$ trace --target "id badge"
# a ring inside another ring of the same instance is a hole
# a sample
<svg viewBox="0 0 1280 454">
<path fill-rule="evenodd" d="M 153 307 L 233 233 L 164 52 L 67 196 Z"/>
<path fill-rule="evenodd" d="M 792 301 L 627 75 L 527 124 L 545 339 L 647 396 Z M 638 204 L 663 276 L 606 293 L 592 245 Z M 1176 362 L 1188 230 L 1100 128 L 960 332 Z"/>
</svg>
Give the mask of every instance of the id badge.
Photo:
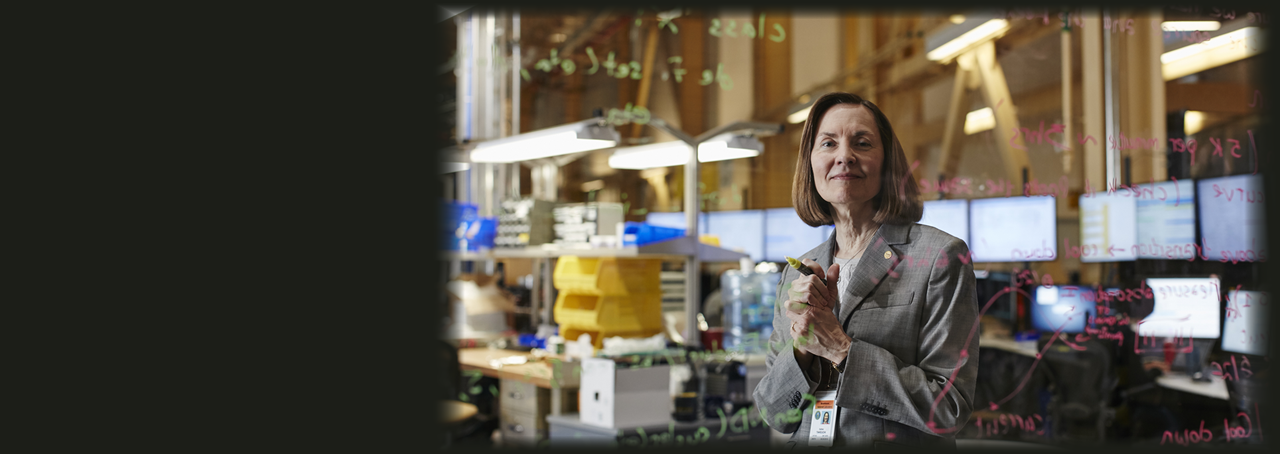
<svg viewBox="0 0 1280 454">
<path fill-rule="evenodd" d="M 816 393 L 816 401 L 812 413 L 814 419 L 811 423 L 808 446 L 817 446 L 832 447 L 834 439 L 838 408 L 835 404 L 836 391 L 824 391 Z"/>
</svg>

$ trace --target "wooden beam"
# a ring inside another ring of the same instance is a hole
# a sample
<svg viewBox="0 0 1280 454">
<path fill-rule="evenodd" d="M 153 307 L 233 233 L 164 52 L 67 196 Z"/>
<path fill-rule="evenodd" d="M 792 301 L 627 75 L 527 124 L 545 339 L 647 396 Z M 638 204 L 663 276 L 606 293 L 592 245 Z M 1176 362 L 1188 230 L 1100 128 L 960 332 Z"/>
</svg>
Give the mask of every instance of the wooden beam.
<svg viewBox="0 0 1280 454">
<path fill-rule="evenodd" d="M 694 136 L 707 130 L 705 119 L 706 105 L 706 90 L 717 85 L 702 86 L 698 82 L 701 76 L 701 70 L 707 66 L 705 62 L 706 44 L 705 35 L 706 21 L 701 11 L 674 19 L 680 30 L 689 32 L 674 36 L 679 42 L 679 55 L 683 60 L 678 66 L 665 62 L 658 63 L 674 68 L 683 68 L 688 72 L 683 75 L 683 82 L 674 83 L 678 95 L 676 101 L 679 112 L 679 129 Z"/>
<path fill-rule="evenodd" d="M 994 134 L 997 139 L 997 147 L 1001 153 L 1008 180 L 1021 186 L 1023 173 L 1025 170 L 1028 182 L 1034 177 L 1022 135 L 1014 133 L 1019 127 L 1018 120 L 1003 72 L 999 63 L 995 58 L 995 43 L 988 42 L 975 49 L 977 74 L 982 78 L 981 89 L 985 104 L 993 109 L 996 121 Z"/>
<path fill-rule="evenodd" d="M 659 31 L 656 21 L 651 21 L 648 27 L 648 32 L 644 50 L 644 54 L 642 63 L 642 70 L 643 74 L 639 86 L 639 92 L 635 105 L 637 108 L 642 107 L 647 107 L 654 71 L 654 58 L 658 41 L 658 35 Z M 631 137 L 639 137 L 642 129 L 644 125 L 636 123 L 632 125 Z"/>
<path fill-rule="evenodd" d="M 1251 113 L 1253 109 L 1248 106 L 1257 87 L 1250 85 L 1226 82 L 1202 82 L 1190 84 L 1178 83 L 1170 81 L 1162 84 L 1166 94 L 1166 112 L 1173 112 L 1181 110 L 1193 110 L 1218 113 L 1241 114 Z"/>
<path fill-rule="evenodd" d="M 938 170 L 944 177 L 955 177 L 961 156 L 961 144 L 964 136 L 963 127 L 969 104 L 968 90 L 966 81 L 976 65 L 975 56 L 971 53 L 965 53 L 956 59 L 956 67 L 951 98 L 945 120 L 943 132 L 941 153 Z"/>
<path fill-rule="evenodd" d="M 766 114 L 777 111 L 785 118 L 785 110 L 791 102 L 791 85 L 792 45 L 791 41 L 775 42 L 766 38 L 753 40 L 754 98 L 754 118 L 773 120 Z M 752 208 L 791 207 L 791 183 L 793 178 L 797 149 L 791 145 L 790 133 L 760 138 L 766 149 L 762 155 L 752 159 L 752 175 L 753 189 L 750 193 Z M 787 30 L 791 29 L 791 10 L 753 10 L 753 17 L 759 17 L 763 12 L 766 16 L 766 30 L 772 30 L 775 22 Z M 801 125 L 787 125 L 790 131 L 792 126 Z"/>
<path fill-rule="evenodd" d="M 1096 9 L 1082 14 L 1082 26 L 1073 28 L 1074 32 L 1082 34 L 1082 92 L 1081 90 L 1084 129 L 1082 137 L 1091 137 L 1096 140 L 1087 140 L 1082 146 L 1085 183 L 1087 190 L 1097 191 L 1106 189 L 1105 175 L 1106 163 L 1105 146 L 1106 142 L 1104 122 L 1103 89 L 1103 56 L 1101 30 L 1102 21 Z"/>
<path fill-rule="evenodd" d="M 1134 18 L 1136 33 L 1121 42 L 1122 57 L 1119 62 L 1117 75 L 1123 85 L 1120 92 L 1125 108 L 1120 110 L 1120 130 L 1130 137 L 1156 138 L 1161 145 L 1166 142 L 1166 117 L 1164 81 L 1160 57 L 1163 52 L 1163 34 L 1159 26 L 1163 17 L 1160 9 L 1131 11 L 1129 15 Z M 1165 180 L 1167 171 L 1166 155 L 1163 146 L 1154 150 L 1146 149 L 1127 150 L 1123 152 L 1130 156 L 1130 183 Z"/>
</svg>

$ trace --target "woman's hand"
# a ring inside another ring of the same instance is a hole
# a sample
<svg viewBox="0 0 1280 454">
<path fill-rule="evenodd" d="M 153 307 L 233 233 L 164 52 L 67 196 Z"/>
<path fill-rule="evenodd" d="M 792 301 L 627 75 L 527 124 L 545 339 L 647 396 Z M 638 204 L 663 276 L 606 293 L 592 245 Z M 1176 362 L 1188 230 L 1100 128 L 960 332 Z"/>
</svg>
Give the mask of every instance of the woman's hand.
<svg viewBox="0 0 1280 454">
<path fill-rule="evenodd" d="M 792 281 L 786 304 L 786 314 L 791 323 L 790 333 L 796 349 L 803 354 L 812 354 L 826 358 L 837 364 L 844 359 L 847 353 L 851 340 L 844 332 L 836 316 L 832 310 L 839 301 L 838 288 L 839 264 L 833 264 L 825 273 L 817 263 L 805 258 L 803 263 L 814 271 L 814 275 L 800 277 Z M 827 276 L 833 277 L 824 286 L 822 279 Z"/>
</svg>

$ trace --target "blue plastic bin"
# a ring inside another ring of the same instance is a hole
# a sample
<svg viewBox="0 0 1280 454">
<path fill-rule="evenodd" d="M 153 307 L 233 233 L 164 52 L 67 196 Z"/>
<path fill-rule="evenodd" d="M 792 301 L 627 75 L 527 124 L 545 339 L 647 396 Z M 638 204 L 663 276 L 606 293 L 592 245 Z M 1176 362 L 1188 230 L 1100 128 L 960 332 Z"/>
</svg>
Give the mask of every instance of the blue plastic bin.
<svg viewBox="0 0 1280 454">
<path fill-rule="evenodd" d="M 652 225 L 646 223 L 626 222 L 624 226 L 623 243 L 624 246 L 639 246 L 678 237 L 685 236 L 686 230 Z"/>
</svg>

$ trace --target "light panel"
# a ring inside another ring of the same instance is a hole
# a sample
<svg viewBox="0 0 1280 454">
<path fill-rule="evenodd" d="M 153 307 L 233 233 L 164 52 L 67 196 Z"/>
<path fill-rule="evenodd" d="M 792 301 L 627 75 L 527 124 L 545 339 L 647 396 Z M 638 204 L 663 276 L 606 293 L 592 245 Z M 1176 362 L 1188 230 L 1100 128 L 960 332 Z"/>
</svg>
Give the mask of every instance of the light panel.
<svg viewBox="0 0 1280 454">
<path fill-rule="evenodd" d="M 1166 21 L 1161 24 L 1162 31 L 1217 31 L 1222 25 L 1216 21 Z"/>
<path fill-rule="evenodd" d="M 939 61 L 950 60 L 965 50 L 979 43 L 998 37 L 1010 29 L 1009 21 L 1002 19 L 991 19 L 954 39 L 926 53 L 926 58 L 933 61 Z"/>
<path fill-rule="evenodd" d="M 470 155 L 471 162 L 491 162 L 506 163 L 524 161 L 613 147 L 619 140 L 619 135 L 613 127 L 601 124 L 597 118 L 582 121 L 505 138 L 477 143 Z"/>
<path fill-rule="evenodd" d="M 989 107 L 985 107 L 975 111 L 969 112 L 966 116 L 964 127 L 964 131 L 966 135 L 970 135 L 995 128 L 996 124 L 993 110 Z"/>
<path fill-rule="evenodd" d="M 1212 38 L 1202 43 L 1188 45 L 1165 53 L 1161 55 L 1163 77 L 1165 81 L 1176 79 L 1247 58 L 1256 55 L 1261 52 L 1264 41 L 1263 33 L 1256 27 L 1246 27 L 1241 29 Z"/>
<path fill-rule="evenodd" d="M 812 105 L 789 115 L 787 119 L 789 123 L 793 124 L 797 124 L 802 123 L 806 120 L 812 108 Z"/>
<path fill-rule="evenodd" d="M 676 141 L 671 141 L 624 148 L 620 148 L 611 155 L 608 161 L 609 167 L 617 169 L 643 169 L 683 165 L 688 164 L 691 147 L 684 142 Z"/>
</svg>

